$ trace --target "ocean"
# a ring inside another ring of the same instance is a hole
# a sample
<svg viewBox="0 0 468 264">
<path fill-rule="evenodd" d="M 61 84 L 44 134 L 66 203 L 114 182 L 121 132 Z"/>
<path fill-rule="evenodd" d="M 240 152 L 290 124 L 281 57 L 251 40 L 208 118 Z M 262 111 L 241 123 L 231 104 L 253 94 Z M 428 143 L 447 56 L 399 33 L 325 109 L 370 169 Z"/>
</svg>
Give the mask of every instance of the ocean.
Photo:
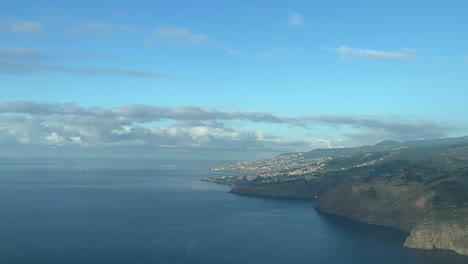
<svg viewBox="0 0 468 264">
<path fill-rule="evenodd" d="M 229 193 L 229 187 L 200 181 L 202 177 L 221 176 L 226 174 L 209 171 L 211 167 L 223 161 L 67 159 L 25 159 L 1 158 L 0 166 L 0 264 L 16 263 L 98 264 L 107 263 L 204 263 L 254 263 L 258 264 L 289 263 L 419 263 L 423 264 L 450 263 L 468 263 L 468 258 L 450 252 L 414 250 L 402 248 L 406 234 L 395 229 L 372 226 L 318 213 L 312 201 L 271 199 L 241 196 Z"/>
</svg>

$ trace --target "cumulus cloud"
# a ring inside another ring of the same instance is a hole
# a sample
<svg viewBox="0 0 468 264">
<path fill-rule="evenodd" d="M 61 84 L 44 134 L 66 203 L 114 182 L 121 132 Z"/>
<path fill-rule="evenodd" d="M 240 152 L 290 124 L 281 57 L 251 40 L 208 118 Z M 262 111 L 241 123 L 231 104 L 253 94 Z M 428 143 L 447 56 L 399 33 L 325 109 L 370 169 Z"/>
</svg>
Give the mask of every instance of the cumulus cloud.
<svg viewBox="0 0 468 264">
<path fill-rule="evenodd" d="M 409 49 L 402 49 L 399 51 L 386 51 L 369 49 L 355 48 L 351 48 L 344 45 L 334 50 L 340 54 L 342 59 L 365 59 L 388 60 L 407 60 L 414 59 L 416 54 L 415 50 Z"/>
<path fill-rule="evenodd" d="M 53 132 L 46 136 L 46 140 L 48 140 L 51 144 L 58 145 L 62 145 L 64 143 L 65 139 L 61 136 L 56 133 L 57 132 Z"/>
<path fill-rule="evenodd" d="M 275 152 L 304 151 L 319 147 L 326 147 L 342 145 L 368 144 L 387 139 L 408 140 L 438 138 L 443 137 L 455 128 L 428 121 L 408 121 L 398 117 L 322 115 L 291 117 L 281 117 L 265 111 L 248 110 L 228 111 L 192 106 L 170 107 L 139 105 L 128 105 L 115 108 L 91 107 L 84 108 L 71 103 L 24 102 L 0 102 L 0 144 L 7 144 L 49 146 L 114 147 L 142 147 L 160 149 L 201 149 L 206 150 Z M 317 137 L 307 138 L 296 138 L 275 133 L 275 129 L 253 129 L 251 124 L 262 123 L 273 126 L 290 126 L 311 131 L 316 127 L 324 127 L 334 131 L 341 131 L 342 139 Z"/>
<path fill-rule="evenodd" d="M 9 47 L 0 47 L 0 73 L 15 74 L 26 74 L 48 72 L 89 75 L 110 75 L 121 76 L 144 77 L 157 77 L 162 78 L 171 77 L 168 75 L 149 71 L 121 68 L 107 68 L 79 67 L 59 65 L 49 62 L 54 59 L 61 58 L 73 59 L 76 58 L 86 59 L 93 58 L 100 58 L 105 57 L 100 54 L 81 52 L 53 53 L 49 53 L 27 48 Z"/>
<path fill-rule="evenodd" d="M 289 16 L 288 21 L 288 25 L 292 27 L 303 27 L 305 23 L 305 19 L 304 18 L 301 14 L 297 13 L 291 13 Z"/>
<path fill-rule="evenodd" d="M 244 120 L 252 122 L 281 122 L 265 112 L 249 111 L 225 112 L 194 107 L 182 107 L 174 108 L 147 106 L 127 106 L 111 109 L 97 107 L 85 108 L 78 107 L 74 104 L 54 104 L 27 102 L 0 103 L 0 138 L 13 144 L 52 145 L 72 145 L 106 147 L 115 146 L 140 146 L 160 148 L 189 148 L 242 150 L 283 151 L 305 146 L 302 141 L 273 135 L 267 132 L 244 129 L 235 129 L 225 121 L 232 120 Z M 167 126 L 157 126 L 148 124 L 164 120 L 170 120 L 175 122 Z"/>
</svg>

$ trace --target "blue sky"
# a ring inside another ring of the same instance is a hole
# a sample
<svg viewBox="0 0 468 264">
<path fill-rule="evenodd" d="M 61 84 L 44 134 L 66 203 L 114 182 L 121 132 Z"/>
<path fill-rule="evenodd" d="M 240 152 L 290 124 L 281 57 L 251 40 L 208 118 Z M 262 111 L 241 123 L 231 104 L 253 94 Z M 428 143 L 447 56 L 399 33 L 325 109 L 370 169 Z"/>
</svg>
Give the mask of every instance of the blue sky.
<svg viewBox="0 0 468 264">
<path fill-rule="evenodd" d="M 468 4 L 464 1 L 198 1 L 103 1 L 11 1 L 3 4 L 0 13 L 0 78 L 2 85 L 0 100 L 1 115 L 4 119 L 2 144 L 41 146 L 76 146 L 77 142 L 70 139 L 78 137 L 90 147 L 117 145 L 134 146 L 127 140 L 140 141 L 161 151 L 184 148 L 190 153 L 226 150 L 231 143 L 238 146 L 260 145 L 249 151 L 258 156 L 296 150 L 301 151 L 317 147 L 333 147 L 371 144 L 383 139 L 415 140 L 468 134 L 464 115 L 468 93 L 468 38 L 466 34 Z M 144 121 L 130 120 L 125 124 L 117 123 L 108 131 L 95 127 L 102 134 L 82 133 L 83 127 L 65 129 L 71 125 L 62 120 L 61 126 L 33 128 L 42 132 L 34 135 L 20 124 L 13 132 L 11 116 L 22 115 L 43 124 L 53 116 L 69 117 L 70 111 L 45 115 L 35 112 L 38 103 L 50 108 L 57 104 L 73 103 L 75 109 L 89 110 L 97 107 L 107 111 L 121 113 L 122 106 L 135 105 L 158 108 L 151 118 Z M 202 119 L 196 124 L 170 116 L 161 117 L 161 106 L 168 111 L 212 111 L 231 118 L 214 117 Z M 145 135 L 161 128 L 167 134 L 174 129 L 184 134 L 184 138 L 161 138 L 143 139 L 136 134 L 137 128 L 147 129 Z M 279 122 L 239 117 L 237 113 L 267 113 L 283 121 Z M 129 127 L 125 137 L 111 138 L 121 126 Z M 184 146 L 169 142 L 183 141 L 190 138 Z M 206 137 L 199 139 L 193 134 L 201 133 Z M 257 135 L 269 134 L 269 140 Z M 26 112 L 24 103 L 31 104 Z"/>
</svg>

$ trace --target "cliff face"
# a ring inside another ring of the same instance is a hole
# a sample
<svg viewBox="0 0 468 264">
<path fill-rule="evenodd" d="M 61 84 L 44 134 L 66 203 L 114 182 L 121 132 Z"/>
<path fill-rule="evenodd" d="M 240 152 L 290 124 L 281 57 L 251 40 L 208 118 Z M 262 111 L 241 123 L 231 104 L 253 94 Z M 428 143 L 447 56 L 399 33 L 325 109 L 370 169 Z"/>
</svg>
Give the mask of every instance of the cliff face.
<svg viewBox="0 0 468 264">
<path fill-rule="evenodd" d="M 394 227 L 404 231 L 408 232 L 431 211 L 431 194 L 417 195 L 411 195 L 412 186 L 391 186 L 363 184 L 343 184 L 332 188 L 325 193 L 316 203 L 316 209 L 322 212 L 343 216 L 350 219 L 370 224 Z"/>
<path fill-rule="evenodd" d="M 447 180 L 430 184 L 412 183 L 402 185 L 395 181 L 383 183 L 382 176 L 369 183 L 340 184 L 329 189 L 316 203 L 316 208 L 320 211 L 341 216 L 365 223 L 394 227 L 410 233 L 404 245 L 404 247 L 431 250 L 452 250 L 460 254 L 468 255 L 468 216 L 466 171 L 455 175 Z"/>
<path fill-rule="evenodd" d="M 230 185 L 233 193 L 280 198 L 318 198 L 315 205 L 317 210 L 370 224 L 394 227 L 410 233 L 404 246 L 411 248 L 452 250 L 468 256 L 468 137 L 449 140 L 412 142 L 399 144 L 384 142 L 375 146 L 350 149 L 334 149 L 320 150 L 299 154 L 287 154 L 265 161 L 246 162 L 223 166 L 231 171 L 247 172 L 252 173 L 241 177 L 208 178 L 207 181 Z"/>
<path fill-rule="evenodd" d="M 316 209 L 325 213 L 342 216 L 350 219 L 369 224 L 393 227 L 401 230 L 410 233 L 404 245 L 409 248 L 432 250 L 452 250 L 460 254 L 468 255 L 468 209 L 458 208 L 433 207 L 435 196 L 437 199 L 437 191 L 432 189 L 421 189 L 418 184 L 412 184 L 404 185 L 373 182 L 372 184 L 366 183 L 351 183 L 339 184 L 326 190 L 315 203 Z M 296 198 L 315 199 L 320 190 L 312 187 L 303 182 L 291 182 L 256 186 L 233 185 L 231 192 L 244 195 L 259 196 L 275 198 Z"/>
<path fill-rule="evenodd" d="M 423 221 L 412 230 L 404 245 L 405 247 L 431 250 L 435 249 L 452 250 L 460 254 L 468 255 L 468 220 L 466 217 L 460 219 L 460 212 L 451 212 L 449 215 L 437 212 L 431 212 Z M 464 215 L 467 215 L 465 211 Z"/>
</svg>

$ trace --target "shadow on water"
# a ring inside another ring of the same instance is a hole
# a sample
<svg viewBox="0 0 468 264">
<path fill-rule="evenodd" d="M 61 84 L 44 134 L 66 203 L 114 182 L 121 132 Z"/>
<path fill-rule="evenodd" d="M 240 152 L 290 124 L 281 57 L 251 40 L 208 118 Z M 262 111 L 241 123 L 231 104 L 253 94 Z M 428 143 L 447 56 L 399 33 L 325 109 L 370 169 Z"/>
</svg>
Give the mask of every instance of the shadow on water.
<svg viewBox="0 0 468 264">
<path fill-rule="evenodd" d="M 378 240 L 384 236 L 389 239 L 384 240 L 394 244 L 398 243 L 402 246 L 408 234 L 395 228 L 379 226 L 365 224 L 339 216 L 333 215 L 328 214 L 317 211 L 317 213 L 324 221 L 329 229 L 334 230 L 334 232 L 339 232 L 348 236 L 352 237 L 356 237 L 365 238 L 371 240 Z"/>
<path fill-rule="evenodd" d="M 415 261 L 415 263 L 422 264 L 440 264 L 444 263 L 457 264 L 464 264 L 468 263 L 468 257 L 461 255 L 451 251 L 445 251 L 441 250 L 433 251 L 413 249 L 407 249 Z"/>
<path fill-rule="evenodd" d="M 389 227 L 370 225 L 352 220 L 342 217 L 319 212 L 317 210 L 317 215 L 324 220 L 325 228 L 327 228 L 327 232 L 338 232 L 343 236 L 356 240 L 356 243 L 359 243 L 361 247 L 367 247 L 366 243 L 380 244 L 386 247 L 394 248 L 396 251 L 400 251 L 408 235 L 408 233 Z M 468 263 L 468 257 L 456 253 L 452 251 L 438 250 L 431 251 L 415 249 L 403 248 L 403 250 L 405 257 L 409 262 L 407 263 L 426 264 L 464 264 Z"/>
</svg>

